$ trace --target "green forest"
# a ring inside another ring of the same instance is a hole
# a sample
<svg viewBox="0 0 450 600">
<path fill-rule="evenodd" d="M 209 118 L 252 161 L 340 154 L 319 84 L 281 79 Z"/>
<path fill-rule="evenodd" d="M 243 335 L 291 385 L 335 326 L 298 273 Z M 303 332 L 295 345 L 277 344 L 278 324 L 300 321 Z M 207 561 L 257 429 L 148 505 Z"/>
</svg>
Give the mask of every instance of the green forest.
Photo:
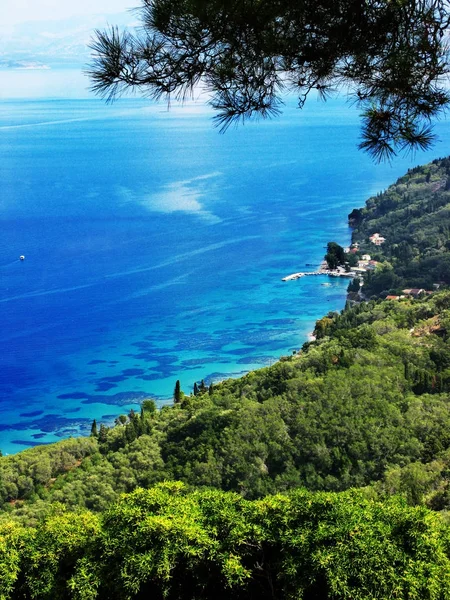
<svg viewBox="0 0 450 600">
<path fill-rule="evenodd" d="M 412 170 L 387 190 L 350 215 L 360 254 L 369 250 L 379 263 L 373 274 L 366 275 L 363 288 L 370 300 L 346 306 L 341 313 L 330 313 L 315 323 L 315 340 L 271 366 L 212 386 L 196 385 L 195 394 L 187 395 L 177 386 L 173 405 L 157 409 L 153 399 L 144 400 L 139 411 L 119 416 L 113 428 L 95 422 L 90 438 L 69 439 L 0 458 L 0 599 L 28 598 L 121 599 L 155 598 L 184 599 L 216 598 L 257 599 L 450 599 L 450 291 L 446 291 L 450 222 L 446 220 L 450 158 Z M 406 286 L 430 288 L 437 281 L 442 289 L 415 299 L 408 296 L 395 301 L 379 298 L 381 292 Z M 367 239 L 375 231 L 385 236 L 386 242 L 375 250 Z M 387 270 L 393 274 L 388 286 L 380 277 Z"/>
<path fill-rule="evenodd" d="M 349 217 L 350 224 L 354 226 L 352 242 L 359 244 L 359 254 L 369 253 L 373 259 L 380 262 L 375 272 L 365 275 L 365 296 L 399 293 L 405 288 L 423 288 L 431 291 L 434 284 L 450 281 L 450 158 L 435 159 L 431 164 L 411 169 L 393 185 L 384 192 L 367 200 L 365 208 L 353 210 Z M 369 237 L 376 232 L 385 237 L 385 242 L 377 247 L 369 241 Z"/>
</svg>

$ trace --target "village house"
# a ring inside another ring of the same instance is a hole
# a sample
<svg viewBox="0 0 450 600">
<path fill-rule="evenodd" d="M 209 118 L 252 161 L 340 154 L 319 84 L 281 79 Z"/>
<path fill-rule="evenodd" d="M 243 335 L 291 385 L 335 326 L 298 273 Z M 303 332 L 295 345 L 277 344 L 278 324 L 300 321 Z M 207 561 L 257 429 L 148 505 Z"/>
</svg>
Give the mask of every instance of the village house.
<svg viewBox="0 0 450 600">
<path fill-rule="evenodd" d="M 426 290 L 417 288 L 414 288 L 410 290 L 410 295 L 416 298 L 417 297 L 421 294 L 427 293 L 426 292 Z"/>
<path fill-rule="evenodd" d="M 375 270 L 375 269 L 378 264 L 378 262 L 374 260 L 370 260 L 370 257 L 369 255 L 364 255 L 363 260 L 359 260 L 356 267 L 353 269 L 365 270 L 363 271 L 371 270 Z M 369 257 L 369 258 L 364 258 L 365 257 Z"/>
<path fill-rule="evenodd" d="M 369 261 L 366 267 L 367 270 L 375 270 L 377 265 L 378 265 L 378 262 L 374 260 L 369 260 Z"/>
<path fill-rule="evenodd" d="M 365 267 L 361 267 L 357 266 L 359 267 L 352 267 L 351 273 L 352 272 L 353 272 L 358 275 L 363 274 L 366 272 L 366 268 Z"/>
<path fill-rule="evenodd" d="M 373 235 L 369 237 L 369 240 L 374 244 L 378 246 L 379 246 L 385 242 L 385 238 L 378 233 L 374 233 Z"/>
<path fill-rule="evenodd" d="M 420 295 L 426 293 L 425 289 L 413 288 L 411 289 L 406 289 L 402 290 L 403 294 L 416 298 Z"/>
</svg>

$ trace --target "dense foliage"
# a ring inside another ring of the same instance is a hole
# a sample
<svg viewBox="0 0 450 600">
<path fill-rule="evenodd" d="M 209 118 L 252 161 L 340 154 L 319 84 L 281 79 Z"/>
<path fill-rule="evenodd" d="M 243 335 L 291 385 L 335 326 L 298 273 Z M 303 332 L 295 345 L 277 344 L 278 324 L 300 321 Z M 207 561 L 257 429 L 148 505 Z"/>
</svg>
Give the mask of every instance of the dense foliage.
<svg viewBox="0 0 450 600">
<path fill-rule="evenodd" d="M 152 399 L 143 401 L 141 411 L 119 416 L 113 428 L 93 422 L 91 438 L 71 439 L 0 458 L 0 599 L 128 599 L 153 597 L 177 600 L 200 598 L 240 599 L 366 600 L 382 598 L 450 600 L 450 430 L 450 292 L 444 290 L 415 299 L 408 296 L 396 301 L 376 299 L 346 307 L 341 313 L 330 313 L 315 323 L 315 340 L 304 344 L 301 350 L 272 366 L 208 388 L 202 380 L 191 395 L 183 394 L 179 380 L 174 391 L 174 404 L 158 411 Z M 381 264 L 363 286 L 365 291 L 389 268 L 402 284 L 428 280 L 447 263 L 447 180 L 450 158 L 413 170 L 385 192 L 351 215 L 360 254 L 368 247 L 368 235 L 379 230 L 387 241 L 375 251 Z M 348 261 L 341 247 L 331 242 L 326 250 L 333 260 Z M 399 253 L 397 243 L 411 252 Z"/>
<path fill-rule="evenodd" d="M 383 480 L 387 472 L 415 463 L 428 463 L 437 459 L 450 448 L 450 415 L 449 408 L 450 372 L 450 293 L 442 292 L 422 300 L 405 299 L 399 302 L 373 301 L 348 308 L 340 315 L 334 313 L 318 321 L 316 328 L 317 342 L 306 344 L 302 351 L 270 367 L 198 392 L 196 396 L 184 396 L 179 403 L 156 412 L 151 402 L 145 403 L 142 411 L 119 419 L 116 428 L 100 427 L 97 438 L 73 440 L 0 458 L 0 492 L 3 503 L 3 519 L 15 518 L 31 523 L 57 503 L 102 511 L 122 493 L 167 479 L 180 480 L 195 487 L 213 487 L 238 492 L 245 497 L 254 498 L 302 486 L 312 490 L 338 491 Z M 441 493 L 440 509 L 448 509 L 448 497 Z M 65 453 L 71 443 L 74 458 L 70 460 Z"/>
<path fill-rule="evenodd" d="M 295 90 L 301 107 L 312 88 L 324 98 L 336 88 L 345 87 L 362 109 L 364 122 L 362 147 L 379 159 L 388 157 L 400 149 L 426 148 L 432 138 L 428 121 L 448 104 L 449 97 L 445 82 L 449 69 L 446 35 L 450 14 L 446 0 L 387 0 L 362 2 L 351 0 L 143 0 L 135 13 L 140 17 L 141 27 L 134 32 L 120 32 L 116 29 L 97 33 L 93 43 L 94 61 L 91 70 L 94 91 L 111 98 L 128 88 L 138 89 L 156 98 L 173 95 L 184 98 L 200 84 L 211 96 L 211 104 L 218 112 L 216 120 L 224 129 L 232 122 L 255 114 L 265 117 L 279 113 L 283 91 Z"/>
<path fill-rule="evenodd" d="M 367 252 L 375 259 L 381 262 L 374 273 L 368 274 L 365 278 L 365 292 L 367 296 L 400 291 L 404 288 L 424 288 L 432 291 L 434 283 L 450 283 L 450 158 L 433 160 L 430 164 L 412 169 L 384 192 L 368 200 L 363 209 L 353 211 L 349 216 L 351 222 L 355 227 L 352 240 L 360 244 L 360 254 Z M 386 240 L 382 245 L 376 246 L 369 241 L 369 236 L 376 232 L 381 234 Z"/>
<path fill-rule="evenodd" d="M 345 249 L 335 242 L 329 242 L 327 245 L 327 251 L 324 258 L 327 264 L 328 268 L 332 270 L 336 268 L 345 264 L 346 260 L 346 256 L 344 250 Z"/>
<path fill-rule="evenodd" d="M 407 507 L 399 498 L 382 503 L 367 499 L 359 492 L 315 493 L 299 490 L 287 495 L 270 496 L 258 501 L 247 501 L 237 494 L 218 491 L 187 492 L 180 483 L 167 483 L 148 490 L 138 490 L 124 497 L 100 517 L 88 512 L 53 514 L 31 531 L 12 524 L 0 526 L 0 597 L 4 600 L 19 598 L 98 600 L 126 600 L 131 598 L 230 600 L 300 599 L 369 600 L 383 598 L 402 598 L 410 600 L 449 600 L 450 592 L 449 530 L 428 509 Z"/>
</svg>

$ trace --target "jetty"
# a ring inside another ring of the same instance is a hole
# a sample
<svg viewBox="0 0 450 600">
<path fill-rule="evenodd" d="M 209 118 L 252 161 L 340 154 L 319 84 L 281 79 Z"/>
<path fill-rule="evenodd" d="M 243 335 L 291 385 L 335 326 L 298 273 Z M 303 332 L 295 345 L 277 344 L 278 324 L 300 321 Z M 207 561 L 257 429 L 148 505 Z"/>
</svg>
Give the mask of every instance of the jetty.
<svg viewBox="0 0 450 600">
<path fill-rule="evenodd" d="M 282 281 L 286 281 L 295 280 L 305 276 L 321 275 L 322 273 L 318 271 L 314 271 L 316 272 L 302 272 L 294 273 L 282 278 Z"/>
<path fill-rule="evenodd" d="M 321 267 L 319 270 L 310 272 L 300 272 L 294 273 L 282 278 L 282 281 L 289 281 L 298 279 L 302 277 L 309 276 L 315 276 L 326 275 L 330 277 L 342 277 L 353 278 L 358 276 L 358 274 L 352 271 L 348 271 L 338 269 L 334 270 L 329 270 L 331 269 Z"/>
</svg>

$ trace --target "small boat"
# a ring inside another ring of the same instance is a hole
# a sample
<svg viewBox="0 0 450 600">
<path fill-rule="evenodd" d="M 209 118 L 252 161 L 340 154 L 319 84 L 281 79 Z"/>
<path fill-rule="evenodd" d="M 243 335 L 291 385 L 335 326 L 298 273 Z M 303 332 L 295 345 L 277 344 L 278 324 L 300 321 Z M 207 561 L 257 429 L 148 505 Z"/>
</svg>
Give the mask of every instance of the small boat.
<svg viewBox="0 0 450 600">
<path fill-rule="evenodd" d="M 21 260 L 19 261 L 24 261 L 25 260 L 25 256 L 24 255 L 20 255 L 19 259 Z"/>
</svg>

